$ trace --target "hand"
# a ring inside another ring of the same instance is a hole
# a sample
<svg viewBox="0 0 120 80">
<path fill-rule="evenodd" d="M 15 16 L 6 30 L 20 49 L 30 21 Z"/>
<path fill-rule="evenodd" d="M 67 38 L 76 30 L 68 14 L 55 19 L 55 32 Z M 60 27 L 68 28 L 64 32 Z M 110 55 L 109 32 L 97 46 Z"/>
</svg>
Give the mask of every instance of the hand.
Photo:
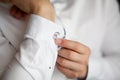
<svg viewBox="0 0 120 80">
<path fill-rule="evenodd" d="M 43 17 L 48 19 L 52 21 L 54 21 L 54 15 L 55 17 L 54 9 L 52 5 L 49 0 L 11 0 L 11 4 L 12 3 L 22 10 L 23 11 L 27 13 L 32 13 Z"/>
<path fill-rule="evenodd" d="M 0 1 L 4 2 L 11 3 L 16 6 L 21 10 L 27 13 L 35 14 L 43 17 L 48 19 L 52 21 L 54 21 L 55 17 L 54 19 L 55 15 L 54 9 L 51 3 L 50 4 L 50 0 L 0 0 Z"/>
<path fill-rule="evenodd" d="M 56 39 L 56 43 L 57 45 L 62 47 L 62 49 L 60 49 L 58 53 L 59 53 L 59 55 L 57 61 L 57 68 L 64 74 L 69 78 L 79 78 L 84 79 L 87 75 L 88 68 L 88 64 L 90 53 L 90 49 L 86 46 L 78 42 L 68 40 L 62 39 Z"/>
<path fill-rule="evenodd" d="M 15 6 L 12 6 L 10 12 L 11 16 L 15 17 L 17 19 L 23 19 L 28 20 L 30 15 L 30 14 L 24 12 Z"/>
</svg>

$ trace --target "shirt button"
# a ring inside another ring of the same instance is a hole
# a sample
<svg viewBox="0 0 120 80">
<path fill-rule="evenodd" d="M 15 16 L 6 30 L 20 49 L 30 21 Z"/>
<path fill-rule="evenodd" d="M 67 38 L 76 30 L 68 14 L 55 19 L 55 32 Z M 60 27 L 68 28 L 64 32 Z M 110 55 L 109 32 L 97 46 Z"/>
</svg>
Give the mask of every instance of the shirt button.
<svg viewBox="0 0 120 80">
<path fill-rule="evenodd" d="M 51 69 L 51 67 L 48 68 Z"/>
</svg>

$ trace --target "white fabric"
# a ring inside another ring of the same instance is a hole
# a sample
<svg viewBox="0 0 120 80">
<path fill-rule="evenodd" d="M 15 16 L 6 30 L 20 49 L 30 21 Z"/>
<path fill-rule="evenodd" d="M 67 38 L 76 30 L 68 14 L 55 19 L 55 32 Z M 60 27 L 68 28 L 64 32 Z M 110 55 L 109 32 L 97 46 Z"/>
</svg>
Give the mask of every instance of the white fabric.
<svg viewBox="0 0 120 80">
<path fill-rule="evenodd" d="M 67 35 L 66 38 L 69 39 L 73 40 L 78 41 L 90 47 L 92 52 L 90 58 L 89 65 L 89 69 L 88 73 L 87 80 L 120 80 L 120 62 L 119 64 L 120 56 L 120 35 L 119 37 L 120 31 L 120 16 L 118 10 L 118 6 L 116 2 L 116 0 L 51 0 L 55 7 L 56 13 L 66 30 Z M 0 36 L 1 34 L 0 41 L 0 68 L 1 76 L 3 71 L 8 64 L 8 63 L 16 53 L 17 52 L 18 52 L 16 57 L 17 58 L 10 62 L 12 62 L 6 73 L 4 73 L 6 79 L 2 79 L 5 80 L 77 80 L 75 79 L 68 79 L 60 72 L 55 68 L 55 69 L 54 70 L 54 65 L 56 60 L 57 53 L 57 49 L 52 39 L 48 38 L 52 36 L 52 32 L 56 32 L 57 28 L 52 27 L 57 25 L 55 24 L 54 24 L 40 17 L 33 15 L 30 20 L 28 24 L 27 32 L 24 40 L 23 38 L 26 28 L 26 22 L 17 20 L 13 18 L 9 15 L 8 7 L 0 5 L 0 25 L 1 31 Z M 40 29 L 35 26 L 39 24 L 41 30 L 42 29 L 40 33 L 39 33 L 38 29 Z M 35 36 L 31 36 L 31 34 L 35 31 Z M 30 46 L 33 42 L 35 44 L 30 47 L 29 44 Z M 59 29 L 61 34 L 62 33 L 63 33 L 61 29 Z M 21 43 L 20 49 L 19 51 L 19 46 Z M 48 40 L 49 44 L 46 44 Z M 51 65 L 51 69 L 47 69 L 50 67 Z M 50 36 L 46 38 L 45 36 Z M 40 23 L 40 22 L 44 22 L 45 23 Z M 49 28 L 47 25 L 48 22 Z M 30 29 L 30 28 L 34 28 L 35 29 Z M 39 34 L 39 37 L 35 37 L 38 36 Z M 36 53 L 41 52 L 38 54 Z M 36 55 L 32 54 L 35 53 Z M 45 33 L 44 31 L 45 28 Z M 40 48 L 39 50 L 37 49 Z M 14 74 L 15 76 L 12 75 Z"/>
<path fill-rule="evenodd" d="M 57 37 L 61 38 L 64 37 L 64 31 L 62 27 L 48 20 L 36 15 L 32 15 L 30 16 L 30 20 L 27 22 L 25 22 L 17 20 L 9 15 L 9 9 L 5 8 L 1 3 L 0 7 L 0 11 L 3 11 L 1 12 L 0 13 L 0 31 L 1 29 L 0 36 L 0 65 L 1 76 L 4 69 L 6 69 L 6 73 L 5 71 L 1 80 L 27 80 L 47 80 L 51 79 L 55 65 L 56 60 L 57 56 L 57 52 L 58 48 L 54 40 L 56 36 L 54 36 L 56 33 L 60 33 Z M 12 61 L 12 59 L 15 54 L 15 57 Z M 10 64 L 9 63 L 11 60 L 11 63 Z M 6 66 L 9 64 L 7 68 Z"/>
</svg>

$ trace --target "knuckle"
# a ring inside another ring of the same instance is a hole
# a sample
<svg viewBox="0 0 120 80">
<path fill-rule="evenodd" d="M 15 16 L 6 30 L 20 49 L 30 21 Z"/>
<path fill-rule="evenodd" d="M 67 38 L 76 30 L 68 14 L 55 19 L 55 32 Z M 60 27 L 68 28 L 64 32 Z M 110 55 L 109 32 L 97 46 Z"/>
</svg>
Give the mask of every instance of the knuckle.
<svg viewBox="0 0 120 80">
<path fill-rule="evenodd" d="M 91 49 L 88 47 L 86 51 L 88 52 L 86 52 L 89 56 L 91 52 Z"/>
<path fill-rule="evenodd" d="M 70 79 L 74 78 L 78 78 L 79 76 L 79 74 L 74 72 L 70 73 L 68 76 L 67 74 L 67 78 L 72 78 Z"/>
<path fill-rule="evenodd" d="M 83 64 L 87 65 L 88 63 L 88 59 L 84 59 L 86 60 L 83 60 Z"/>
<path fill-rule="evenodd" d="M 83 72 L 85 69 L 85 67 L 83 66 L 81 66 L 78 71 L 81 72 Z"/>
<path fill-rule="evenodd" d="M 61 55 L 63 51 L 62 49 L 61 49 L 57 52 Z"/>
<path fill-rule="evenodd" d="M 81 73 L 82 75 L 85 71 L 85 67 L 82 67 L 81 69 Z"/>
<path fill-rule="evenodd" d="M 75 78 L 71 76 L 73 75 L 69 74 L 71 75 L 66 75 L 66 77 L 70 79 L 71 78 Z"/>
<path fill-rule="evenodd" d="M 75 78 L 78 78 L 79 76 L 79 74 L 77 73 L 73 73 L 73 77 Z"/>
<path fill-rule="evenodd" d="M 61 66 L 62 65 L 65 64 L 65 60 L 61 58 L 60 61 Z"/>
<path fill-rule="evenodd" d="M 72 58 L 73 54 L 73 52 L 69 50 L 68 53 L 67 57 L 68 55 L 68 58 Z"/>
</svg>

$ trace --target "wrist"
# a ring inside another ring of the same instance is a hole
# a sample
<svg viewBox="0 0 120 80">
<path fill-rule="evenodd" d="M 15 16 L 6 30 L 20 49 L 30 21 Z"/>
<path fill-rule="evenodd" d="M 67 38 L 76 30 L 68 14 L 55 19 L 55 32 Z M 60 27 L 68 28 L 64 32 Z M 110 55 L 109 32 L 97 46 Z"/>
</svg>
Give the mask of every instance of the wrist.
<svg viewBox="0 0 120 80">
<path fill-rule="evenodd" d="M 49 3 L 43 3 L 45 4 L 41 4 L 38 6 L 34 7 L 31 13 L 35 14 L 50 20 L 54 22 L 55 17 L 54 19 L 55 15 L 53 6 Z"/>
</svg>

